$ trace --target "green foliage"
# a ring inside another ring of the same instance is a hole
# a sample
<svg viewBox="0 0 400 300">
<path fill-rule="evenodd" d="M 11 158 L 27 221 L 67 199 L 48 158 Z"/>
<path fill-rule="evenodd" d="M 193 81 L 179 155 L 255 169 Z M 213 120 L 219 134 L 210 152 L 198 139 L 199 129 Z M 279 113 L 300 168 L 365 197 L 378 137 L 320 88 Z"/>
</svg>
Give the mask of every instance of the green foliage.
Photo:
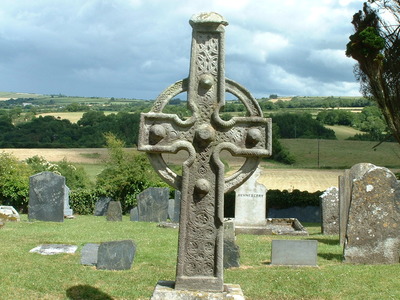
<svg viewBox="0 0 400 300">
<path fill-rule="evenodd" d="M 4 153 L 0 153 L 0 203 L 4 205 L 9 205 L 14 206 L 15 209 L 22 211 L 27 211 L 28 198 L 29 192 L 29 176 L 32 175 L 32 169 L 25 163 L 19 162 L 16 157 L 9 154 L 2 152 Z"/>
<path fill-rule="evenodd" d="M 311 114 L 305 113 L 298 114 L 284 113 L 281 113 L 272 115 L 272 121 L 278 125 L 279 131 L 279 136 L 282 138 L 311 138 L 332 139 L 336 139 L 334 131 L 330 129 L 325 128 L 318 120 L 313 119 Z"/>
<path fill-rule="evenodd" d="M 272 131 L 272 156 L 263 160 L 267 160 L 271 159 L 276 161 L 279 162 L 290 165 L 295 163 L 296 160 L 294 156 L 289 151 L 289 150 L 282 145 L 279 140 L 280 137 L 279 128 L 277 124 L 273 124 Z"/>
<path fill-rule="evenodd" d="M 66 185 L 71 189 L 85 188 L 90 185 L 89 178 L 85 171 L 83 167 L 74 165 L 70 163 L 64 158 L 61 162 L 55 163 L 51 163 L 42 157 L 36 156 L 29 158 L 25 161 L 33 170 L 34 174 L 39 172 L 48 171 L 56 173 L 65 177 L 66 179 Z"/>
<path fill-rule="evenodd" d="M 73 210 L 75 214 L 84 215 L 88 215 L 93 214 L 96 202 L 97 202 L 99 195 L 99 191 L 95 189 L 78 189 L 74 190 L 71 190 L 70 195 L 70 205 Z"/>
<path fill-rule="evenodd" d="M 280 191 L 282 190 L 268 190 L 267 195 L 267 202 L 269 208 L 276 208 L 280 209 L 287 208 L 295 206 L 305 207 L 306 206 L 319 206 L 320 202 L 319 197 L 323 193 L 319 191 L 312 193 L 305 191 L 300 191 L 296 189 L 290 192 L 286 190 Z"/>
<path fill-rule="evenodd" d="M 147 156 L 143 154 L 135 154 L 123 151 L 124 143 L 116 138 L 113 134 L 107 134 L 106 137 L 110 158 L 106 165 L 105 169 L 98 175 L 96 186 L 102 195 L 111 197 L 116 201 L 120 201 L 124 212 L 127 213 L 132 207 L 136 205 L 136 196 L 145 189 L 153 186 L 167 186 L 165 183 L 161 182 L 159 178 L 148 161 Z"/>
</svg>

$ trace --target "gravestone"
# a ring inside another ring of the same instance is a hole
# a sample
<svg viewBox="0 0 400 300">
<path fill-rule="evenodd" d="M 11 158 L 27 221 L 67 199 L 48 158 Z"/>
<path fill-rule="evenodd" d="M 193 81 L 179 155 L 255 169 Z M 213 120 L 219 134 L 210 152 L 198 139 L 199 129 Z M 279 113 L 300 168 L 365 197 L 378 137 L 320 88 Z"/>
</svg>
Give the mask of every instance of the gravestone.
<svg viewBox="0 0 400 300">
<path fill-rule="evenodd" d="M 175 294 L 191 291 L 211 292 L 222 295 L 224 290 L 230 289 L 223 282 L 223 200 L 224 193 L 235 189 L 251 176 L 256 169 L 262 156 L 271 155 L 271 119 L 265 119 L 257 102 L 246 89 L 233 81 L 226 79 L 224 73 L 224 28 L 228 23 L 217 13 L 201 13 L 191 17 L 190 24 L 193 29 L 189 77 L 170 86 L 156 99 L 150 113 L 141 113 L 141 118 L 138 143 L 138 150 L 147 152 L 151 163 L 161 177 L 176 189 L 181 190 L 181 208 L 177 266 L 176 271 Z M 228 121 L 221 120 L 219 113 L 225 103 L 225 91 L 234 95 L 244 104 L 247 111 L 247 117 L 234 117 Z M 184 92 L 188 92 L 187 106 L 193 112 L 190 118 L 182 121 L 177 115 L 162 113 L 163 109 L 170 99 Z M 224 165 L 220 159 L 220 153 L 224 149 L 233 155 L 247 158 L 242 167 L 230 177 L 224 179 Z M 176 153 L 180 150 L 188 151 L 189 157 L 182 163 L 182 176 L 177 174 L 167 166 L 161 154 Z M 153 295 L 153 299 L 167 299 L 166 295 L 160 295 L 160 282 Z"/>
<path fill-rule="evenodd" d="M 131 240 L 125 240 L 121 241 L 117 241 L 105 242 L 101 243 L 98 249 L 97 264 L 96 268 L 106 270 L 128 270 L 131 268 L 134 258 L 136 250 L 136 244 Z"/>
<path fill-rule="evenodd" d="M 353 180 L 350 208 L 348 215 L 348 221 L 344 246 L 344 262 L 366 264 L 399 264 L 400 238 L 400 185 L 395 176 L 390 170 L 382 167 L 372 167 L 366 171 L 363 175 Z"/>
<path fill-rule="evenodd" d="M 68 218 L 73 216 L 73 211 L 70 207 L 69 203 L 69 199 L 70 189 L 65 185 L 64 203 L 64 216 Z"/>
<path fill-rule="evenodd" d="M 258 168 L 249 179 L 235 190 L 235 226 L 238 233 L 245 233 L 249 232 L 255 227 L 259 227 L 261 230 L 266 224 L 266 194 L 267 190 L 265 186 L 257 182 L 257 181 L 262 171 Z"/>
<path fill-rule="evenodd" d="M 58 244 L 45 244 L 37 246 L 29 251 L 31 253 L 38 253 L 42 255 L 52 255 L 65 253 L 70 254 L 74 254 L 78 247 L 76 245 Z"/>
<path fill-rule="evenodd" d="M 353 181 L 361 177 L 370 169 L 376 167 L 372 164 L 368 163 L 360 163 L 355 165 L 350 169 L 346 169 L 343 176 L 339 176 L 339 239 L 340 245 L 344 245 L 348 219 L 349 210 L 351 201 L 353 185 Z"/>
<path fill-rule="evenodd" d="M 168 212 L 169 188 L 152 187 L 145 190 L 137 195 L 139 221 L 148 222 L 167 222 Z"/>
<path fill-rule="evenodd" d="M 28 210 L 28 216 L 29 220 L 34 220 L 58 222 L 64 222 L 64 210 L 65 188 L 65 177 L 51 172 L 46 171 L 34 175 L 30 177 L 29 199 Z"/>
<path fill-rule="evenodd" d="M 107 221 L 122 221 L 122 209 L 121 202 L 119 201 L 110 201 L 108 206 L 107 211 L 106 217 Z"/>
<path fill-rule="evenodd" d="M 0 208 L 0 218 L 4 220 L 5 221 L 20 221 L 20 216 L 13 206 L 7 206 L 1 205 Z"/>
<path fill-rule="evenodd" d="M 112 198 L 103 196 L 100 196 L 98 200 L 95 205 L 94 214 L 94 216 L 105 216 L 107 212 L 108 206 L 110 202 L 111 200 L 112 202 Z"/>
<path fill-rule="evenodd" d="M 234 221 L 231 219 L 225 219 L 224 224 L 224 243 L 223 260 L 224 269 L 236 267 L 240 267 L 240 249 L 238 245 L 236 244 L 235 227 Z"/>
<path fill-rule="evenodd" d="M 315 240 L 272 240 L 271 261 L 271 265 L 282 265 L 305 266 L 317 266 L 317 252 L 318 242 Z"/>
<path fill-rule="evenodd" d="M 130 221 L 139 221 L 138 209 L 139 208 L 135 207 L 131 209 L 130 212 Z"/>
<path fill-rule="evenodd" d="M 334 235 L 339 234 L 339 208 L 338 187 L 331 187 L 325 191 L 320 197 L 320 202 L 322 221 L 322 233 L 326 235 Z"/>
<path fill-rule="evenodd" d="M 172 223 L 177 223 L 179 222 L 180 210 L 180 202 L 181 194 L 179 190 L 175 190 L 174 197 L 174 199 L 169 199 L 168 210 L 168 217 Z"/>
<path fill-rule="evenodd" d="M 98 249 L 100 245 L 101 244 L 91 243 L 87 243 L 82 247 L 81 254 L 81 264 L 86 265 L 95 266 L 97 265 L 98 255 Z"/>
</svg>

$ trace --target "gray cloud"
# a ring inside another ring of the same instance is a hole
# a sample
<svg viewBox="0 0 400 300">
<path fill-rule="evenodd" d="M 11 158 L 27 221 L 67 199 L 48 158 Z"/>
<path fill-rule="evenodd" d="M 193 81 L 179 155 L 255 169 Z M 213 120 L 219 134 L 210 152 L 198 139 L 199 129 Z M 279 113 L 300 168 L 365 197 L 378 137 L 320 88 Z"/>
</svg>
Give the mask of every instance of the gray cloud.
<svg viewBox="0 0 400 300">
<path fill-rule="evenodd" d="M 0 90 L 7 91 L 93 96 L 152 99 L 172 83 L 187 76 L 189 67 L 191 28 L 188 22 L 192 14 L 202 11 L 217 11 L 225 17 L 230 24 L 226 29 L 226 76 L 244 85 L 257 97 L 264 97 L 274 93 L 281 95 L 329 96 L 334 95 L 358 95 L 358 86 L 352 73 L 354 62 L 344 56 L 345 46 L 352 31 L 351 21 L 352 15 L 363 6 L 359 0 L 302 1 L 284 0 L 279 1 L 257 0 L 215 0 L 207 2 L 196 0 L 106 0 L 34 0 L 1 0 L 0 5 Z"/>
</svg>

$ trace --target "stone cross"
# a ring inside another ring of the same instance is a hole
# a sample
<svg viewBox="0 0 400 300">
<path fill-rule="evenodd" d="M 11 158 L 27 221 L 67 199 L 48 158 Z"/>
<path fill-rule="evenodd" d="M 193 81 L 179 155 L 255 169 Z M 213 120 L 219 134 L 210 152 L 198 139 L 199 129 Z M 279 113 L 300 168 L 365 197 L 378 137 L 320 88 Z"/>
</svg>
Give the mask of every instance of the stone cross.
<svg viewBox="0 0 400 300">
<path fill-rule="evenodd" d="M 224 193 L 233 190 L 246 180 L 256 169 L 262 156 L 271 155 L 271 120 L 264 118 L 257 102 L 246 89 L 233 81 L 225 78 L 224 70 L 224 27 L 228 24 L 221 15 L 214 13 L 201 13 L 193 16 L 189 22 L 193 29 L 189 77 L 173 84 L 160 94 L 149 113 L 142 113 L 141 118 L 138 150 L 147 152 L 153 166 L 159 175 L 169 184 L 182 192 L 177 270 L 175 290 L 197 290 L 221 292 L 223 288 L 223 225 Z M 233 94 L 243 103 L 247 110 L 247 117 L 234 117 L 228 121 L 221 120 L 219 113 L 225 102 L 225 92 Z M 187 106 L 193 112 L 190 118 L 182 121 L 177 115 L 162 113 L 163 109 L 170 99 L 183 92 L 187 92 Z M 224 179 L 224 165 L 219 158 L 221 150 L 227 150 L 234 156 L 241 156 L 246 158 L 242 167 L 232 176 Z M 189 156 L 182 166 L 182 176 L 177 175 L 165 163 L 162 154 L 175 153 L 181 150 L 186 150 Z"/>
</svg>

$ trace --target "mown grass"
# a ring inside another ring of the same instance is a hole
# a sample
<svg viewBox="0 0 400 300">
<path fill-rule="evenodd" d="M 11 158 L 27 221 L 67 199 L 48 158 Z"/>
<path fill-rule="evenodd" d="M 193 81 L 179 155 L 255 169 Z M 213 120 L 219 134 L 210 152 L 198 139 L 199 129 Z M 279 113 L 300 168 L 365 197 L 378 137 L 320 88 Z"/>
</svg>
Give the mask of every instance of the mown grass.
<svg viewBox="0 0 400 300">
<path fill-rule="evenodd" d="M 25 214 L 20 223 L 7 223 L 0 231 L 1 240 L 0 263 L 0 299 L 149 299 L 158 280 L 174 280 L 177 248 L 178 230 L 160 228 L 154 223 L 130 222 L 126 215 L 121 222 L 107 222 L 104 217 L 80 216 L 73 220 L 67 220 L 63 223 L 39 222 L 28 222 Z M 225 282 L 240 284 L 248 300 L 265 299 L 400 299 L 400 265 L 349 265 L 341 262 L 342 250 L 338 243 L 338 236 L 321 236 L 319 224 L 304 224 L 311 235 L 306 237 L 238 235 L 237 240 L 241 255 L 241 267 L 225 271 Z M 80 252 L 84 244 L 125 239 L 133 239 L 138 247 L 132 269 L 124 271 L 97 270 L 93 267 L 80 265 Z M 270 265 L 271 239 L 318 239 L 318 267 L 286 267 Z M 51 256 L 44 256 L 34 253 L 29 253 L 30 249 L 45 243 L 57 243 L 78 245 L 78 251 L 74 254 L 63 254 Z"/>
<path fill-rule="evenodd" d="M 349 168 L 355 164 L 364 162 L 368 162 L 379 166 L 391 168 L 400 168 L 400 148 L 398 143 L 383 143 L 376 148 L 372 148 L 378 143 L 376 142 L 341 140 L 327 140 L 307 139 L 282 139 L 281 142 L 296 158 L 296 162 L 292 167 L 305 168 L 317 168 L 319 163 L 319 168 L 330 168 L 334 169 Z"/>
</svg>

